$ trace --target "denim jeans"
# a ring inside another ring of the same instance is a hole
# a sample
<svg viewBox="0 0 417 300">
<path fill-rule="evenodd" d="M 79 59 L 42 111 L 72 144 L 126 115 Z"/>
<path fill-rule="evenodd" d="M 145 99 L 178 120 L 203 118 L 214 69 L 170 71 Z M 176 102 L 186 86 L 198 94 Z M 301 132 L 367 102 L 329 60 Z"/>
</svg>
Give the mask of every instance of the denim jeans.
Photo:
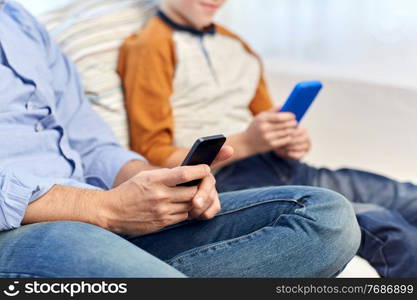
<svg viewBox="0 0 417 300">
<path fill-rule="evenodd" d="M 289 185 L 313 186 L 327 188 L 342 194 L 353 203 L 356 214 L 362 233 L 362 241 L 358 254 L 370 262 L 377 270 L 382 277 L 417 277 L 417 186 L 410 183 L 403 183 L 375 174 L 358 170 L 350 169 L 331 170 L 324 168 L 316 168 L 300 162 L 281 158 L 272 153 L 265 153 L 239 161 L 224 168 L 216 175 L 218 191 L 233 191 L 248 188 Z"/>
<path fill-rule="evenodd" d="M 325 189 L 301 187 L 277 187 L 221 194 L 222 210 L 214 219 L 207 221 L 187 221 L 166 228 L 154 234 L 136 237 L 120 236 L 95 226 L 76 222 L 56 222 L 27 225 L 11 231 L 0 233 L 0 276 L 5 277 L 211 277 L 329 277 L 337 275 L 357 251 L 360 241 L 360 231 L 355 218 L 353 209 L 347 200 L 341 195 Z"/>
</svg>

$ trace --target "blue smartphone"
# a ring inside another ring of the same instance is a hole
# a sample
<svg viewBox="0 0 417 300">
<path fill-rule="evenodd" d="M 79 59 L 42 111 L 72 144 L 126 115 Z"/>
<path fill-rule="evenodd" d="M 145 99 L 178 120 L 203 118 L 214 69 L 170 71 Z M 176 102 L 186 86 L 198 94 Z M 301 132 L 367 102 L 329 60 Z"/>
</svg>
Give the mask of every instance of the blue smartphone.
<svg viewBox="0 0 417 300">
<path fill-rule="evenodd" d="M 290 95 L 280 111 L 283 112 L 290 112 L 295 114 L 298 124 L 302 119 L 322 88 L 322 83 L 318 81 L 307 81 L 305 82 L 301 82 L 297 84 Z"/>
</svg>

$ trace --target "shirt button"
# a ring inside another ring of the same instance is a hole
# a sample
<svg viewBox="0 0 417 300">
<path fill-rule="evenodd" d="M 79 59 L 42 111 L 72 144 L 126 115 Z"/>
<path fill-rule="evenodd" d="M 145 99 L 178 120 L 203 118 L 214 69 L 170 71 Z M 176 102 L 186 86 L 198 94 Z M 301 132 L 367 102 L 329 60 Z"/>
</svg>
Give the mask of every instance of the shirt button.
<svg viewBox="0 0 417 300">
<path fill-rule="evenodd" d="M 43 124 L 39 122 L 39 123 L 36 124 L 35 129 L 37 132 L 45 130 L 44 129 L 44 128 Z"/>
</svg>

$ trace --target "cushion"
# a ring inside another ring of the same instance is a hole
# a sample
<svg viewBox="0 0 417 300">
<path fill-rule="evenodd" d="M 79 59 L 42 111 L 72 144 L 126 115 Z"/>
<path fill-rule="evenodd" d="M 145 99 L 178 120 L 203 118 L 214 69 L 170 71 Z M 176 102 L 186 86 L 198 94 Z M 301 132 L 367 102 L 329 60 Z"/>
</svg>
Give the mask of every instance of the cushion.
<svg viewBox="0 0 417 300">
<path fill-rule="evenodd" d="M 128 133 L 121 81 L 116 71 L 119 49 L 124 40 L 132 33 L 136 31 L 151 17 L 155 14 L 156 4 L 154 0 L 77 0 L 62 8 L 49 12 L 39 17 L 41 21 L 61 48 L 74 62 L 81 76 L 87 97 L 95 109 L 112 128 L 122 146 L 128 147 Z"/>
</svg>

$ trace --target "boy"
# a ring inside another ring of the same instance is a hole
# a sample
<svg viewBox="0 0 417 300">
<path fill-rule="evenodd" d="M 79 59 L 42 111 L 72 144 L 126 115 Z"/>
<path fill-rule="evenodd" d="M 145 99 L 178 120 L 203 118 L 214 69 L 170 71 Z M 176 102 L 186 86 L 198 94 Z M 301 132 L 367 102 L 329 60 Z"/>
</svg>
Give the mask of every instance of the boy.
<svg viewBox="0 0 417 300">
<path fill-rule="evenodd" d="M 255 187 L 279 185 L 309 185 L 330 188 L 343 194 L 354 203 L 363 234 L 362 245 L 358 253 L 368 260 L 382 276 L 417 276 L 417 185 L 399 183 L 377 175 L 349 169 L 333 171 L 326 169 L 317 169 L 299 162 L 309 151 L 311 143 L 307 131 L 297 127 L 293 114 L 276 112 L 264 81 L 261 64 L 257 56 L 240 38 L 226 29 L 212 22 L 214 15 L 225 1 L 221 0 L 162 0 L 158 14 L 139 33 L 132 36 L 126 41 L 120 55 L 119 71 L 123 79 L 130 127 L 131 148 L 144 155 L 153 163 L 161 166 L 172 167 L 180 164 L 196 138 L 213 134 L 224 133 L 235 150 L 235 154 L 232 159 L 217 165 L 217 187 L 222 191 L 230 191 Z"/>
</svg>

